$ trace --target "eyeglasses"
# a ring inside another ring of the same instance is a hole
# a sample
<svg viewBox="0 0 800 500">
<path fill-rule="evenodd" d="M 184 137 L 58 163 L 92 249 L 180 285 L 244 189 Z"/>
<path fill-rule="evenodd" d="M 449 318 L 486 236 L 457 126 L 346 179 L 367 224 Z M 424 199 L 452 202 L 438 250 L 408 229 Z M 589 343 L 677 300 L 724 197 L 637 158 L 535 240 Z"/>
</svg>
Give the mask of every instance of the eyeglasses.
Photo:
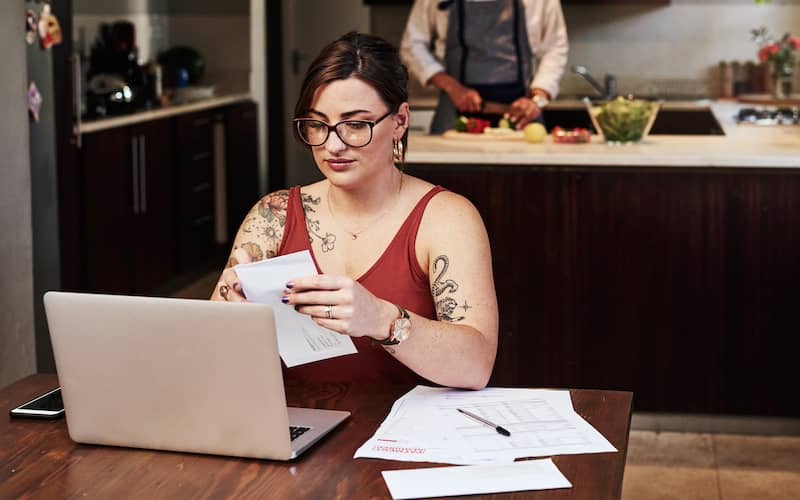
<svg viewBox="0 0 800 500">
<path fill-rule="evenodd" d="M 345 145 L 357 148 L 366 146 L 371 142 L 373 127 L 393 113 L 389 111 L 376 120 L 346 120 L 330 125 L 319 120 L 307 118 L 297 118 L 293 120 L 297 130 L 298 135 L 303 142 L 312 147 L 321 146 L 327 141 L 331 131 L 334 131 L 339 138 Z"/>
</svg>

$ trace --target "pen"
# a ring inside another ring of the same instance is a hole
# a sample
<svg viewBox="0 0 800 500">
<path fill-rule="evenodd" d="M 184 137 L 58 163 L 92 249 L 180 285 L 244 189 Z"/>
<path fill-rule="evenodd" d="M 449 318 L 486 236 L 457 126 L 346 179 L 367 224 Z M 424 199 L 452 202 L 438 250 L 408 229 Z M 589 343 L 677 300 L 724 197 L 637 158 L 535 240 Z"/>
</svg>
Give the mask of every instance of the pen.
<svg viewBox="0 0 800 500">
<path fill-rule="evenodd" d="M 458 411 L 463 414 L 484 424 L 494 428 L 498 433 L 505 436 L 509 436 L 511 435 L 509 431 L 501 426 L 495 424 L 490 421 L 483 418 L 466 410 L 461 409 L 457 408 Z"/>
</svg>

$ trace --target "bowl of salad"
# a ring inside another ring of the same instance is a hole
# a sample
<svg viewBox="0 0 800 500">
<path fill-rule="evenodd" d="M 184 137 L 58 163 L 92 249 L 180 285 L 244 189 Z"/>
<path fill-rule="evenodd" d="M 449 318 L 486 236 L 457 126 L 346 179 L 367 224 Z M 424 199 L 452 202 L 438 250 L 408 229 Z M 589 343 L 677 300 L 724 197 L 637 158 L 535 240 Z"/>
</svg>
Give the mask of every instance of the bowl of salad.
<svg viewBox="0 0 800 500">
<path fill-rule="evenodd" d="M 661 101 L 650 101 L 621 96 L 612 100 L 595 103 L 591 102 L 588 98 L 584 100 L 593 124 L 596 130 L 608 144 L 629 144 L 641 142 L 648 134 L 655 120 L 661 105 Z"/>
</svg>

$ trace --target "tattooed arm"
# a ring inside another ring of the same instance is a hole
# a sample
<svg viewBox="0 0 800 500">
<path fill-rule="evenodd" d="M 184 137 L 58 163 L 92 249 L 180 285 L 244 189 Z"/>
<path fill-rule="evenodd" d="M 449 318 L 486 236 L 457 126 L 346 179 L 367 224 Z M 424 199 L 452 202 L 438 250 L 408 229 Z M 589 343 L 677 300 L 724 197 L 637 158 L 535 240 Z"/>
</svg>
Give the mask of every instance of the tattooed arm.
<svg viewBox="0 0 800 500">
<path fill-rule="evenodd" d="M 238 284 L 238 280 L 232 267 L 239 263 L 263 260 L 277 256 L 283 235 L 287 211 L 289 190 L 279 190 L 264 196 L 249 212 L 243 221 L 236 236 L 228 261 L 212 294 L 211 300 L 225 300 L 220 294 L 220 283 L 226 283 L 229 288 L 226 294 L 229 301 L 245 301 Z"/>
<path fill-rule="evenodd" d="M 479 389 L 487 384 L 493 368 L 497 347 L 498 315 L 488 238 L 481 217 L 470 202 L 455 193 L 444 192 L 433 198 L 425 212 L 417 240 L 417 251 L 421 264 L 427 264 L 432 297 L 436 306 L 437 320 L 431 320 L 412 314 L 412 330 L 408 340 L 395 346 L 386 347 L 395 357 L 416 372 L 432 381 L 446 386 Z"/>
</svg>

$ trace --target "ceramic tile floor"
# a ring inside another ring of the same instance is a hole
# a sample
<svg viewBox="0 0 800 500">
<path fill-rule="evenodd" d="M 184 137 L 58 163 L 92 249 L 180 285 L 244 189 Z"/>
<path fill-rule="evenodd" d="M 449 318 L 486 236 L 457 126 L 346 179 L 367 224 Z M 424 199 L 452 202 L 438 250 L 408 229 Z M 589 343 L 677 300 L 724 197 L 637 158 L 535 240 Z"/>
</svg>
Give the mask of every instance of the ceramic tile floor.
<svg viewBox="0 0 800 500">
<path fill-rule="evenodd" d="M 630 433 L 629 448 L 623 486 L 623 500 L 666 500 L 670 499 L 725 500 L 787 500 L 800 498 L 800 437 L 788 436 L 761 436 L 722 434 L 635 431 Z"/>
<path fill-rule="evenodd" d="M 800 436 L 766 436 L 632 430 L 630 435 L 622 498 L 629 500 L 800 500 Z M 174 297 L 205 299 L 209 297 L 218 277 L 218 272 L 214 270 L 186 287 L 174 293 Z"/>
</svg>

